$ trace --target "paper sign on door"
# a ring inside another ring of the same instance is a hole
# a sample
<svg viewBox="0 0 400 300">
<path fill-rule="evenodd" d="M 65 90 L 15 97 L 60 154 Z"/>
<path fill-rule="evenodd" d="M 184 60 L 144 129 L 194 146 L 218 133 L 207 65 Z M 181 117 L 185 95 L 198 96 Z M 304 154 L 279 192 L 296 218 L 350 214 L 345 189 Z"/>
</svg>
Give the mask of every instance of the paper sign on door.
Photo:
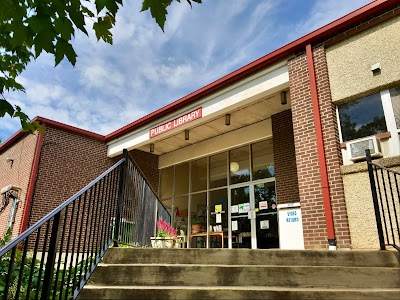
<svg viewBox="0 0 400 300">
<path fill-rule="evenodd" d="M 238 213 L 239 207 L 238 209 L 238 205 L 232 205 L 231 208 L 231 213 Z"/>
<path fill-rule="evenodd" d="M 241 213 L 246 213 L 250 211 L 250 204 L 248 203 L 243 203 L 238 205 L 239 207 L 238 212 Z"/>
<path fill-rule="evenodd" d="M 218 213 L 222 212 L 222 205 L 215 205 L 215 213 Z"/>
<path fill-rule="evenodd" d="M 236 221 L 232 221 L 232 231 L 234 231 L 238 230 L 238 222 Z"/>
<path fill-rule="evenodd" d="M 268 209 L 268 201 L 260 201 L 259 204 L 259 209 L 262 210 Z"/>
<path fill-rule="evenodd" d="M 221 214 L 219 213 L 217 214 L 216 215 L 216 223 L 221 223 Z"/>
<path fill-rule="evenodd" d="M 261 221 L 260 222 L 260 229 L 269 229 L 269 220 L 263 220 Z"/>
</svg>

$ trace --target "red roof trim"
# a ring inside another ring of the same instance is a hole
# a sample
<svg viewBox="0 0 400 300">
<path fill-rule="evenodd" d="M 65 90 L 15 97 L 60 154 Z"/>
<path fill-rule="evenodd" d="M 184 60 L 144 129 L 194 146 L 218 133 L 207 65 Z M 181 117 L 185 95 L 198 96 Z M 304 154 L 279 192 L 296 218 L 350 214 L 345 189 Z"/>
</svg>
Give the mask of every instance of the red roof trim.
<svg viewBox="0 0 400 300">
<path fill-rule="evenodd" d="M 107 142 L 117 138 L 153 121 L 179 109 L 211 94 L 264 68 L 297 52 L 305 50 L 306 45 L 320 42 L 334 35 L 347 28 L 355 25 L 375 15 L 383 12 L 399 4 L 400 0 L 376 0 L 342 17 L 280 48 L 233 72 L 187 95 L 115 131 L 105 136 Z"/>
<path fill-rule="evenodd" d="M 87 137 L 93 138 L 100 141 L 105 141 L 105 136 L 95 133 L 82 129 L 69 125 L 52 120 L 43 117 L 37 116 L 31 121 L 33 122 L 38 121 L 42 124 L 44 124 L 61 130 L 80 135 Z M 8 139 L 4 142 L 0 144 L 0 153 L 4 151 L 16 142 L 26 134 L 25 132 L 19 131 L 14 134 Z"/>
<path fill-rule="evenodd" d="M 391 9 L 400 4 L 400 0 L 376 0 L 368 4 L 298 39 L 272 52 L 201 88 L 159 109 L 117 130 L 105 136 L 100 135 L 92 132 L 41 117 L 36 117 L 33 121 L 39 121 L 49 125 L 69 132 L 86 136 L 102 141 L 108 142 L 167 115 L 181 108 L 197 101 L 248 76 L 257 72 L 282 59 L 301 51 L 305 51 L 305 45 L 321 42 L 345 30 L 362 22 L 367 19 Z M 16 141 L 22 137 L 25 133 L 19 131 L 12 136 L 0 145 L 0 152 L 7 148 Z"/>
<path fill-rule="evenodd" d="M 105 136 L 89 131 L 82 129 L 69 125 L 52 120 L 42 117 L 38 116 L 32 121 L 38 121 L 49 126 L 50 126 L 72 133 L 92 138 L 102 141 L 105 141 Z"/>
</svg>

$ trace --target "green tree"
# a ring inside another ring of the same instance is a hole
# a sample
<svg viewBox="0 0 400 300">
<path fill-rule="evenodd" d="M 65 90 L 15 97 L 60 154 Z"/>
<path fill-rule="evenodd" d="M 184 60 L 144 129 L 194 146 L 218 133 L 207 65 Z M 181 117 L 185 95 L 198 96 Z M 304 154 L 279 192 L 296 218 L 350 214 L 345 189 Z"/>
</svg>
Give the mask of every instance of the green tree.
<svg viewBox="0 0 400 300">
<path fill-rule="evenodd" d="M 28 116 L 17 105 L 13 105 L 5 99 L 4 93 L 14 91 L 24 91 L 24 87 L 16 81 L 18 75 L 22 73 L 31 60 L 40 56 L 43 51 L 54 55 L 56 67 L 65 57 L 73 65 L 75 66 L 77 55 L 70 41 L 79 30 L 88 35 L 86 24 L 89 20 L 93 24 L 92 28 L 97 38 L 111 44 L 113 42 L 111 30 L 115 24 L 117 12 L 123 4 L 123 0 L 0 0 L 0 8 L 0 118 L 8 115 L 12 118 L 19 118 L 23 131 L 32 132 L 41 126 L 36 122 L 31 124 Z M 167 9 L 174 1 L 181 2 L 180 0 L 142 0 L 142 11 L 149 11 L 163 31 L 166 20 Z M 201 3 L 203 0 L 186 0 L 192 7 L 192 2 Z"/>
</svg>

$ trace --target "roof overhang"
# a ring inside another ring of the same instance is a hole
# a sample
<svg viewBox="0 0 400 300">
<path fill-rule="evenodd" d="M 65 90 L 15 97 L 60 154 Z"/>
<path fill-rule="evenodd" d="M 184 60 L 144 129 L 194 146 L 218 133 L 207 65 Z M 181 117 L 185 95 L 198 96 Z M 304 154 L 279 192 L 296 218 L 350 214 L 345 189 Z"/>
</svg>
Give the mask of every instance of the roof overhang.
<svg viewBox="0 0 400 300">
<path fill-rule="evenodd" d="M 124 149 L 132 150 L 168 137 L 186 129 L 191 128 L 210 121 L 239 108 L 288 88 L 289 84 L 289 77 L 286 62 L 282 62 L 240 81 L 235 84 L 186 107 L 177 111 L 171 113 L 163 117 L 145 125 L 134 131 L 108 143 L 108 157 L 114 157 L 121 154 Z M 161 125 L 178 117 L 189 113 L 199 108 L 202 108 L 202 117 L 161 134 L 151 138 L 150 135 L 150 130 L 156 126 Z"/>
<path fill-rule="evenodd" d="M 264 69 L 281 60 L 286 59 L 301 51 L 305 51 L 305 46 L 308 44 L 320 43 L 351 27 L 356 25 L 374 16 L 382 13 L 398 5 L 400 0 L 376 0 L 328 24 L 288 44 L 219 79 L 197 90 L 192 93 L 169 104 L 107 135 L 105 138 L 107 142 L 112 141 L 151 123 L 157 122 L 169 115 L 210 95 Z"/>
</svg>

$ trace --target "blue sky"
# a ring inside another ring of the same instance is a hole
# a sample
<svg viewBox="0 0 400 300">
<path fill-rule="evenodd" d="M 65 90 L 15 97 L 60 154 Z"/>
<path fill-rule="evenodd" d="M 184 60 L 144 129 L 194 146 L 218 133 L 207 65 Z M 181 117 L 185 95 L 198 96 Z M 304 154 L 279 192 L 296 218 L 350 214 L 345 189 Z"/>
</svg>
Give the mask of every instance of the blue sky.
<svg viewBox="0 0 400 300">
<path fill-rule="evenodd" d="M 171 102 L 176 100 L 280 47 L 370 2 L 365 0 L 203 0 L 203 4 L 194 4 L 193 9 L 184 1 L 174 4 L 170 7 L 164 34 L 147 12 L 139 13 L 142 0 L 125 1 L 118 15 L 116 26 L 113 30 L 115 44 L 111 45 L 98 41 L 91 33 L 89 38 L 78 32 L 73 43 L 78 58 L 74 69 L 66 60 L 54 69 L 54 58 L 46 53 L 31 63 L 18 80 L 26 87 L 26 93 L 14 93 L 6 95 L 9 101 L 22 107 L 23 111 L 33 118 L 38 115 L 102 134 L 107 134 Z M 19 120 L 7 118 L 0 119 L 0 140 L 4 141 L 19 129 Z"/>
</svg>

